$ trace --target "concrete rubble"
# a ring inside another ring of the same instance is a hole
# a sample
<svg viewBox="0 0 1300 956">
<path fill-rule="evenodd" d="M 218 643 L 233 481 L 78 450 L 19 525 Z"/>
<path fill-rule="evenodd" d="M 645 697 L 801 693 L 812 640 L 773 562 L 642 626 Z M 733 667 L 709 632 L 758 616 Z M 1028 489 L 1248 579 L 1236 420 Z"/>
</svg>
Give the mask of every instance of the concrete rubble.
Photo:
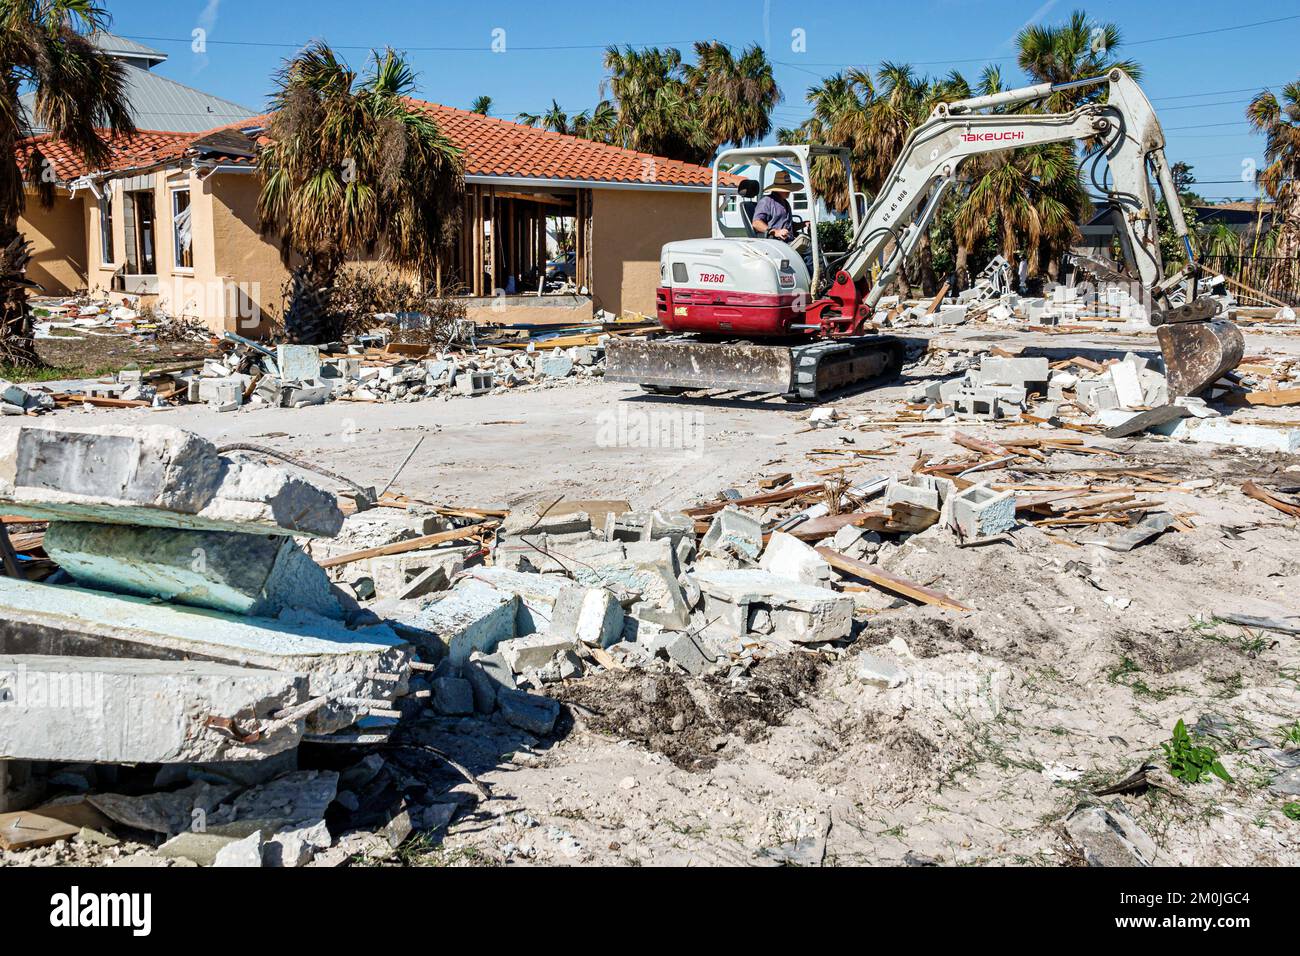
<svg viewBox="0 0 1300 956">
<path fill-rule="evenodd" d="M 300 408 L 332 402 L 401 403 L 477 396 L 508 391 L 542 389 L 603 376 L 605 343 L 617 332 L 617 323 L 521 332 L 497 329 L 474 330 L 473 323 L 461 322 L 465 329 L 441 345 L 400 341 L 396 329 L 380 326 L 366 334 L 322 346 L 285 344 L 269 345 L 227 332 L 206 358 L 144 374 L 138 369 L 128 369 L 111 378 L 17 385 L 0 380 L 0 415 L 35 415 L 61 407 L 162 408 L 201 403 L 215 412 L 228 413 L 247 408 Z M 645 323 L 629 323 L 632 329 L 643 328 Z"/>
</svg>

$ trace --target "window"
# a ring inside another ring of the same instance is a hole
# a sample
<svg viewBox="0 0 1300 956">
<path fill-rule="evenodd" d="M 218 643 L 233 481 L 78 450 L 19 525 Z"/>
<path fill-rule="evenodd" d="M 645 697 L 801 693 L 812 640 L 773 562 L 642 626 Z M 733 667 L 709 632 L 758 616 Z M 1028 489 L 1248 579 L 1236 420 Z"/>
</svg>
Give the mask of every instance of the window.
<svg viewBox="0 0 1300 956">
<path fill-rule="evenodd" d="M 189 189 L 177 189 L 172 191 L 172 206 L 174 241 L 174 266 L 179 269 L 193 269 L 190 194 Z"/>
<path fill-rule="evenodd" d="M 125 217 L 124 228 L 126 236 L 126 263 L 125 274 L 130 275 L 156 275 L 154 247 L 155 213 L 155 196 L 152 190 L 137 190 L 124 192 Z"/>
<path fill-rule="evenodd" d="M 116 262 L 113 238 L 112 197 L 111 187 L 105 186 L 106 192 L 98 199 L 101 254 L 101 263 L 107 266 L 111 266 Z"/>
<path fill-rule="evenodd" d="M 809 208 L 808 192 L 802 191 L 793 194 L 792 210 L 805 211 Z"/>
</svg>

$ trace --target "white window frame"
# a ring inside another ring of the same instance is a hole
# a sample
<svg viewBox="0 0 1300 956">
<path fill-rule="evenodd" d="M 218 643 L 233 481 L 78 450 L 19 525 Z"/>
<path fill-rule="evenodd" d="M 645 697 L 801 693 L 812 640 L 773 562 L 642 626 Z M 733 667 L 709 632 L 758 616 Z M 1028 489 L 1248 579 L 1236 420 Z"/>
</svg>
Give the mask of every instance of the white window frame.
<svg viewBox="0 0 1300 956">
<path fill-rule="evenodd" d="M 116 263 L 113 230 L 113 190 L 111 184 L 106 184 L 98 203 L 99 231 L 101 250 L 100 262 L 103 267 L 115 267 Z M 105 215 L 106 207 L 108 212 L 107 219 Z"/>
<path fill-rule="evenodd" d="M 170 192 L 173 250 L 173 270 L 177 272 L 194 273 L 194 249 L 192 219 L 193 204 L 191 191 L 188 184 L 183 186 L 171 187 Z M 190 240 L 189 249 L 190 265 L 180 265 L 181 257 L 180 238 L 177 219 L 179 214 L 177 208 L 177 195 L 182 192 L 186 194 L 188 201 L 186 209 Z"/>
</svg>

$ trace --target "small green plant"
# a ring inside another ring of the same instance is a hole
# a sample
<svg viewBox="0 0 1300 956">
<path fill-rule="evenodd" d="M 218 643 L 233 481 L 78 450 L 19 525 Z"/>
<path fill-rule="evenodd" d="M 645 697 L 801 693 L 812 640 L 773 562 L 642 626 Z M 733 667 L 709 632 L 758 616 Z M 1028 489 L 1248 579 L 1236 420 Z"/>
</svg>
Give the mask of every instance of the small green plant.
<svg viewBox="0 0 1300 956">
<path fill-rule="evenodd" d="M 1300 745 L 1300 720 L 1296 720 L 1288 727 L 1282 729 L 1282 744 Z"/>
<path fill-rule="evenodd" d="M 1211 774 L 1229 783 L 1233 779 L 1219 761 L 1217 752 L 1212 747 L 1195 745 L 1181 718 L 1175 725 L 1171 741 L 1161 744 L 1170 764 L 1170 770 L 1173 776 L 1191 784 L 1199 783 Z"/>
<path fill-rule="evenodd" d="M 1282 811 L 1287 818 L 1294 821 L 1300 821 L 1300 802 L 1294 801 L 1284 804 Z"/>
</svg>

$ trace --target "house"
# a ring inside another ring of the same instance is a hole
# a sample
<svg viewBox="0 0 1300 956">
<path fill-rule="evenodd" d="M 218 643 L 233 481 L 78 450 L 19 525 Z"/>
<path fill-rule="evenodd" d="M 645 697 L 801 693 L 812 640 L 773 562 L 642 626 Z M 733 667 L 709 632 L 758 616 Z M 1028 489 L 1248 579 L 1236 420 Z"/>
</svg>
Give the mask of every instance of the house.
<svg viewBox="0 0 1300 956">
<path fill-rule="evenodd" d="M 1226 225 L 1235 232 L 1251 234 L 1265 234 L 1272 228 L 1274 203 L 1266 201 L 1228 201 L 1210 204 L 1194 205 L 1188 212 L 1190 217 L 1199 225 Z"/>
<path fill-rule="evenodd" d="M 124 68 L 129 107 L 136 126 L 141 129 L 197 133 L 249 117 L 257 111 L 228 100 L 214 96 L 161 75 L 153 70 L 168 59 L 168 54 L 132 40 L 103 32 L 96 32 L 89 37 L 97 48 L 121 62 Z M 24 108 L 31 112 L 33 95 L 29 93 L 21 97 Z"/>
<path fill-rule="evenodd" d="M 412 101 L 435 118 L 446 136 L 463 151 L 466 191 L 459 241 L 439 261 L 435 280 L 443 289 L 465 295 L 470 318 L 497 323 L 572 323 L 593 321 L 596 310 L 654 316 L 661 244 L 670 240 L 709 235 L 712 173 L 707 168 L 522 125 L 438 104 Z M 52 293 L 77 289 L 143 296 L 170 314 L 196 317 L 212 328 L 254 333 L 280 315 L 288 272 L 275 242 L 260 237 L 257 222 L 257 149 L 270 117 L 259 115 L 198 134 L 146 132 L 116 145 L 109 169 L 87 170 L 63 147 L 39 136 L 19 149 L 37 148 L 53 165 L 60 188 L 55 210 L 46 212 L 31 202 L 20 228 L 36 247 L 32 276 Z M 548 255 L 547 237 L 556 221 L 566 221 L 574 234 L 576 294 L 538 294 Z"/>
</svg>

